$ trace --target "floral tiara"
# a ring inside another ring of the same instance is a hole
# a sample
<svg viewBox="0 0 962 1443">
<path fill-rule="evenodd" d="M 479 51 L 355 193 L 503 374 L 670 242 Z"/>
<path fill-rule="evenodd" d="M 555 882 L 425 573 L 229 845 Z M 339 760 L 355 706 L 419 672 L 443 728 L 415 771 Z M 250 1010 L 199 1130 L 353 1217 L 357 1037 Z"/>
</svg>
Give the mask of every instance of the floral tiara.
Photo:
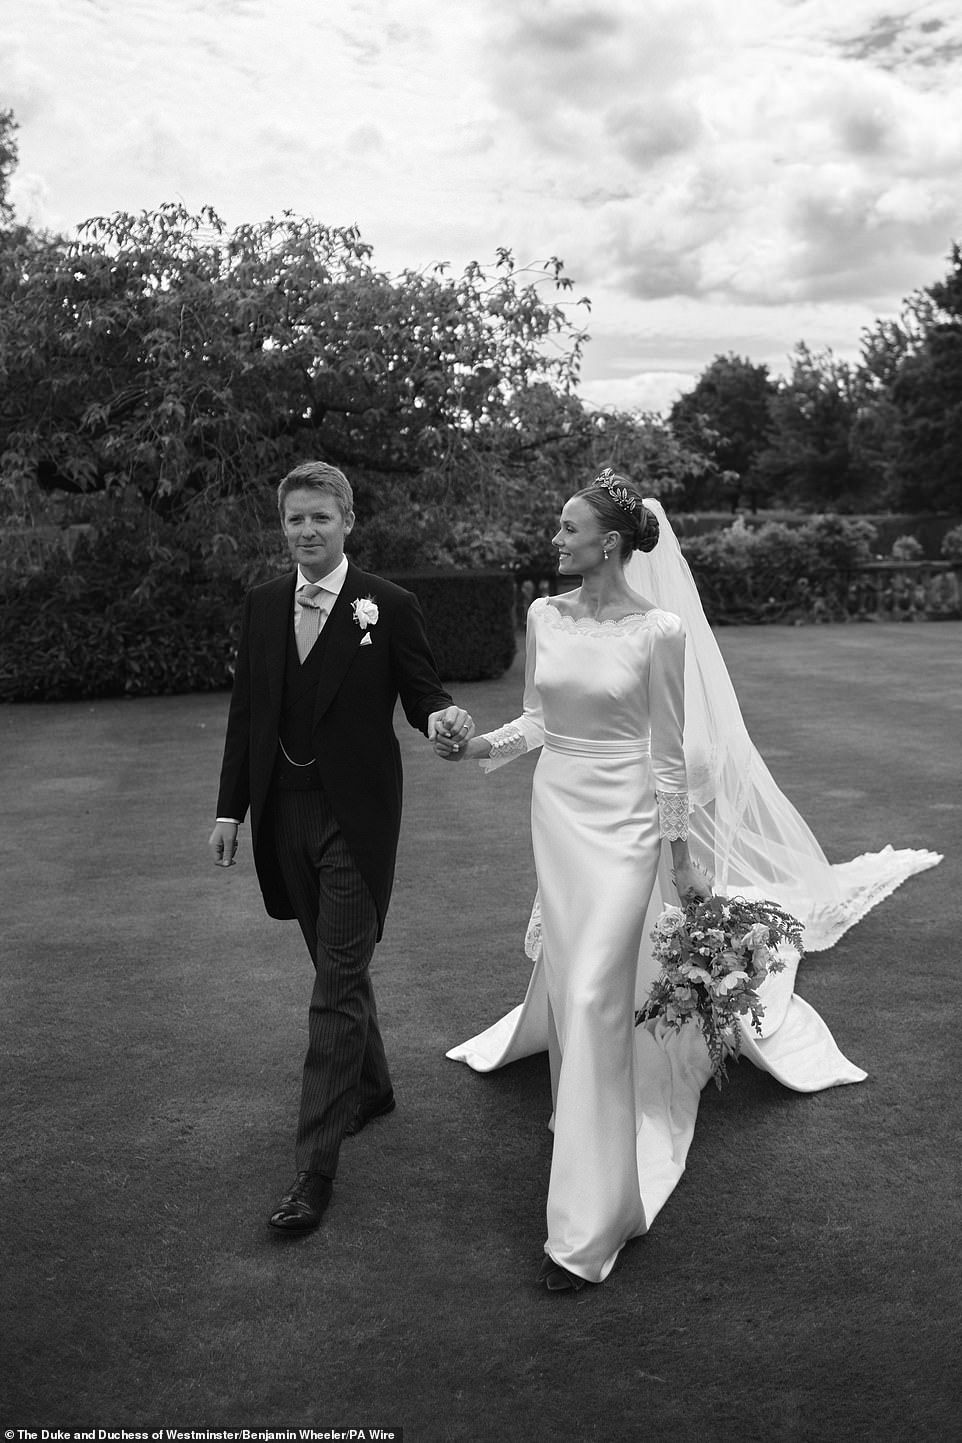
<svg viewBox="0 0 962 1443">
<path fill-rule="evenodd" d="M 607 490 L 612 499 L 624 510 L 629 514 L 634 515 L 638 507 L 637 499 L 629 493 L 625 487 L 616 483 L 615 474 L 609 466 L 603 470 L 595 479 L 594 484 Z"/>
</svg>

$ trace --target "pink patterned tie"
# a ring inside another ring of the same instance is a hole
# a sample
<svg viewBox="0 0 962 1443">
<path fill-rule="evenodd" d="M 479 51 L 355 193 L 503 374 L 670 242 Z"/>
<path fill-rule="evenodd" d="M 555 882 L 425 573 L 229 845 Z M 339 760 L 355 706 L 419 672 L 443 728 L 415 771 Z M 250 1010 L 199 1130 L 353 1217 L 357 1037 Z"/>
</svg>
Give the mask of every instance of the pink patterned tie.
<svg viewBox="0 0 962 1443">
<path fill-rule="evenodd" d="M 322 628 L 326 615 L 326 608 L 317 598 L 324 588 L 311 584 L 301 586 L 296 593 L 295 599 L 298 609 L 296 630 L 296 643 L 300 662 L 304 662 L 317 639 Z"/>
</svg>

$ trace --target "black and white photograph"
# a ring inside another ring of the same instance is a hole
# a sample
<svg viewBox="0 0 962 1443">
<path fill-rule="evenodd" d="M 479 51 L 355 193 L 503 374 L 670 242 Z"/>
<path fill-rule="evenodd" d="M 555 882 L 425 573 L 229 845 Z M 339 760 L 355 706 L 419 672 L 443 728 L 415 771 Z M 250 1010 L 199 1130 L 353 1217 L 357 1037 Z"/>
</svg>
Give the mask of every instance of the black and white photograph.
<svg viewBox="0 0 962 1443">
<path fill-rule="evenodd" d="M 12 1443 L 955 1443 L 962 1414 L 962 1121 L 956 988 L 962 984 L 962 10 L 949 0 L 339 0 L 5 0 L 0 12 L 0 1041 L 3 1116 L 0 1431 Z"/>
</svg>

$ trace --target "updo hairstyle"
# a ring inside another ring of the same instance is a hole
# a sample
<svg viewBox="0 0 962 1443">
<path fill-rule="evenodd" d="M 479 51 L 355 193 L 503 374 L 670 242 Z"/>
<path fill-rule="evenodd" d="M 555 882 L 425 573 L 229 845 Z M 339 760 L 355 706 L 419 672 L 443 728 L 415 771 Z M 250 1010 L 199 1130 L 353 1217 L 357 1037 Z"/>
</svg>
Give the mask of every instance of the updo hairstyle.
<svg viewBox="0 0 962 1443">
<path fill-rule="evenodd" d="M 657 544 L 659 533 L 659 523 L 654 513 L 644 506 L 641 495 L 629 479 L 609 469 L 602 472 L 592 485 L 577 492 L 573 499 L 583 499 L 595 515 L 603 531 L 617 531 L 621 538 L 619 556 L 622 562 L 627 561 L 633 551 L 650 552 Z"/>
</svg>

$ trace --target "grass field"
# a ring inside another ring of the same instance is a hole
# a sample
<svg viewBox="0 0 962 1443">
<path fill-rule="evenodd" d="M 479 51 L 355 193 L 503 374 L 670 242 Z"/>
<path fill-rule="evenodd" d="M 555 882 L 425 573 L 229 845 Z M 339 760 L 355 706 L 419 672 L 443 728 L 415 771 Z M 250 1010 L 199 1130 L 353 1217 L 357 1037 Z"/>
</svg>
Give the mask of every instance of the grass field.
<svg viewBox="0 0 962 1443">
<path fill-rule="evenodd" d="M 924 626 L 730 629 L 719 636 L 756 742 L 834 861 L 885 845 L 933 847 L 945 862 L 907 884 L 831 950 L 805 961 L 798 989 L 828 1019 L 844 1052 L 870 1072 L 867 1084 L 799 1097 L 743 1063 L 722 1094 L 706 1089 L 686 1176 L 647 1237 L 630 1244 L 606 1285 L 556 1297 L 535 1288 L 550 1148 L 547 1063 L 538 1057 L 484 1078 L 444 1059 L 445 1050 L 520 1000 L 527 975 L 520 943 L 534 884 L 527 827 L 531 758 L 493 775 L 441 766 L 405 726 L 406 806 L 397 891 L 374 973 L 400 1108 L 345 1145 L 333 1206 L 319 1232 L 297 1242 L 270 1234 L 265 1215 L 289 1180 L 310 967 L 296 928 L 264 917 L 245 844 L 236 870 L 216 871 L 206 857 L 227 696 L 0 709 L 3 799 L 4 1343 L 0 1420 L 3 1429 L 259 1429 L 404 1428 L 405 1443 L 642 1439 L 642 1443 L 952 1443 L 961 1434 L 962 1274 L 958 1004 L 962 867 L 962 624 Z M 484 728 L 517 714 L 521 670 L 500 681 L 454 688 Z"/>
</svg>

